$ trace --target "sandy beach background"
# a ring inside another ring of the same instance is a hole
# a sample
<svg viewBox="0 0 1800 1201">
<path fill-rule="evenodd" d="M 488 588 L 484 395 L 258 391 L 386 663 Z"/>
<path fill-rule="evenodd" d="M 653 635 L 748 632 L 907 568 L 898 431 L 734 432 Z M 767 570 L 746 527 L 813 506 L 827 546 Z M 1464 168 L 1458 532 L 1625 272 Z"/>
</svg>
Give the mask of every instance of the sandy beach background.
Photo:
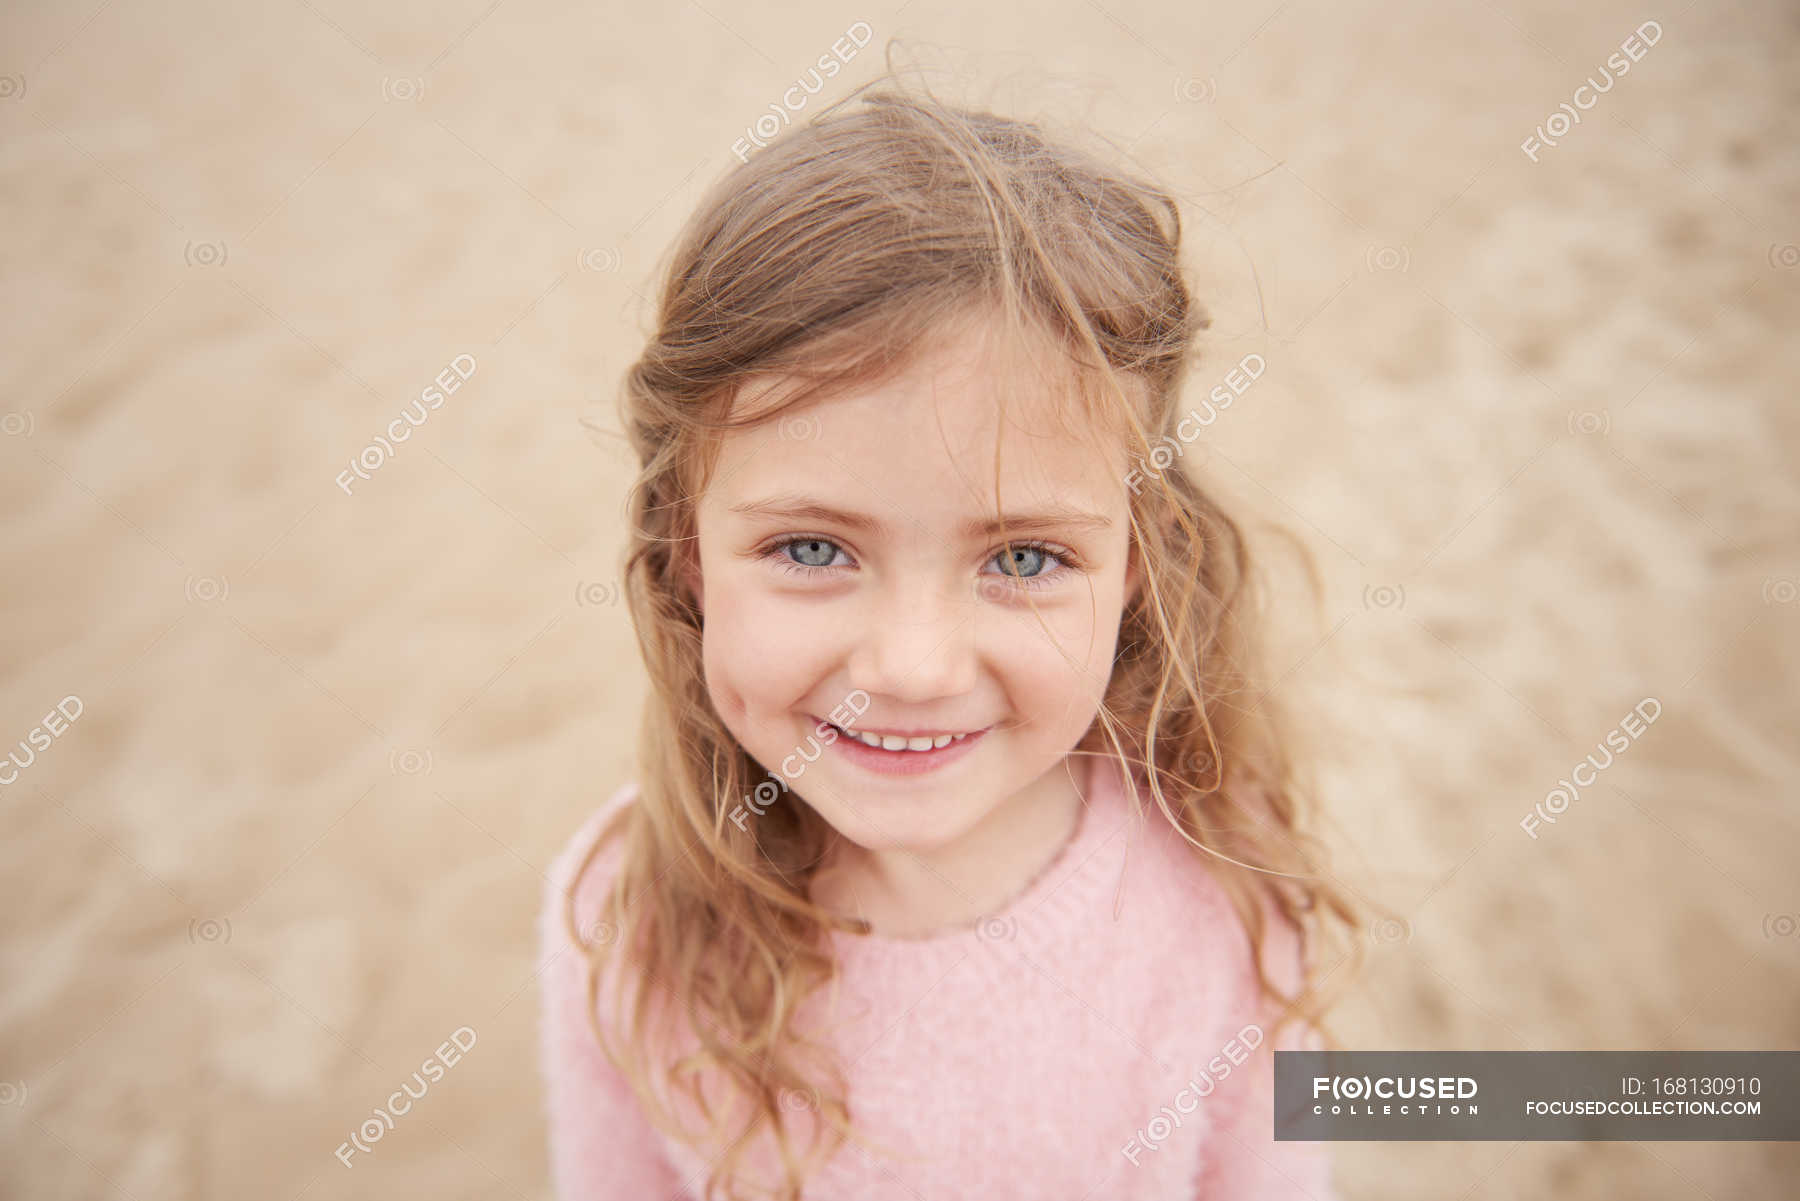
<svg viewBox="0 0 1800 1201">
<path fill-rule="evenodd" d="M 628 455 L 581 421 L 611 425 L 618 375 L 637 351 L 660 254 L 694 200 L 802 73 L 861 21 L 874 35 L 815 104 L 876 73 L 889 37 L 962 76 L 960 99 L 1094 128 L 1181 194 L 1194 286 L 1216 317 L 1196 397 L 1252 352 L 1268 370 L 1183 459 L 1263 527 L 1292 529 L 1316 554 L 1328 587 L 1320 613 L 1281 588 L 1283 695 L 1310 709 L 1343 878 L 1406 916 L 1371 932 L 1370 971 L 1336 1026 L 1350 1048 L 1770 1050 L 1800 1046 L 1796 671 L 1800 671 L 1800 153 L 1800 18 L 1791 6 L 1350 2 L 959 4 L 599 7 L 518 0 L 402 4 L 81 2 L 0 13 L 0 243 L 6 257 L 0 492 L 4 515 L 0 746 L 49 742 L 0 789 L 0 1192 L 15 1198 L 547 1198 L 531 927 L 546 865 L 583 816 L 627 777 L 643 676 L 616 582 Z M 1346 1198 L 1763 1198 L 1786 1194 L 1800 1166 L 1794 1143 L 1344 1143 L 1336 1172 Z M 422 1060 L 461 1029 L 468 1053 L 349 1170 L 333 1154 Z M 1647 697 L 1659 716 L 1551 825 L 1521 823 Z M 459 385 L 391 457 L 364 451 L 446 370 Z M 1566 130 L 1555 114 L 1632 37 L 1642 56 Z"/>
</svg>

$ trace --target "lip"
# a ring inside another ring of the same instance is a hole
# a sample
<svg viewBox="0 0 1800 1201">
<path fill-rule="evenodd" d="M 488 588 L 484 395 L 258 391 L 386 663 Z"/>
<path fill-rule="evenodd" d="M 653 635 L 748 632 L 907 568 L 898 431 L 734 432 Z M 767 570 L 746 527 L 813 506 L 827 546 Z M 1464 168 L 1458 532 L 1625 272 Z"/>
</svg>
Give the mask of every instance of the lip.
<svg viewBox="0 0 1800 1201">
<path fill-rule="evenodd" d="M 923 752 L 904 750 L 892 751 L 871 747 L 854 737 L 836 736 L 830 744 L 833 750 L 858 766 L 880 774 L 892 776 L 917 776 L 941 770 L 968 754 L 993 727 L 987 727 L 943 747 Z"/>
</svg>

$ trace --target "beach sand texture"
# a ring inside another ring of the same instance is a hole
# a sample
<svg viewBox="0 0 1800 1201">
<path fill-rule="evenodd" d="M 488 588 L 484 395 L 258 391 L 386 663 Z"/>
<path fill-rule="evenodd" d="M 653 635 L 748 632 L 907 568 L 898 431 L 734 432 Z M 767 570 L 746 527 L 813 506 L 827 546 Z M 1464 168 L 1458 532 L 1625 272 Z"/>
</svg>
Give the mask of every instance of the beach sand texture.
<svg viewBox="0 0 1800 1201">
<path fill-rule="evenodd" d="M 651 317 L 658 262 L 687 211 L 819 56 L 872 37 L 797 121 L 877 71 L 890 36 L 972 77 L 961 94 L 1019 114 L 1087 122 L 1181 195 L 1193 286 L 1214 317 L 1194 401 L 1253 353 L 1266 369 L 1180 458 L 1259 530 L 1291 529 L 1317 557 L 1326 591 L 1311 613 L 1287 559 L 1272 558 L 1280 694 L 1304 710 L 1341 879 L 1404 917 L 1369 930 L 1369 972 L 1336 1016 L 1349 1048 L 1770 1050 L 1797 1046 L 1800 661 L 1800 247 L 1800 21 L 1791 7 L 1440 3 L 1060 4 L 1030 13 L 946 4 L 593 7 L 525 0 L 388 5 L 86 1 L 0 13 L 0 242 L 7 257 L 1 426 L 0 746 L 48 742 L 0 791 L 0 1155 L 8 1198 L 548 1197 L 536 1036 L 533 921 L 547 864 L 584 815 L 629 776 L 644 676 L 616 579 L 632 463 L 615 430 L 614 393 Z M 1343 1143 L 1336 1168 L 1345 1198 L 1758 1198 L 1785 1195 L 1800 1166 L 1794 1143 Z M 1658 716 L 1553 823 L 1521 823 L 1647 697 Z M 454 1036 L 468 1049 L 369 1149 L 338 1155 L 380 1104 Z M 458 384 L 391 455 L 370 445 L 440 375 Z M 1642 53 L 1588 109 L 1572 98 L 1630 38 Z"/>
</svg>

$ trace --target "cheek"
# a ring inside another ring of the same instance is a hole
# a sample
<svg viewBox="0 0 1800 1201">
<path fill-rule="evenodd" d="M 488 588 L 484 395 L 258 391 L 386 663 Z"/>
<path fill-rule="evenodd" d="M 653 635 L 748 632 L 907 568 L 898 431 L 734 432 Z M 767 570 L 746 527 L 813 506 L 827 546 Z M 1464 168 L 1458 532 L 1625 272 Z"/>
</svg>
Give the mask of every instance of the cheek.
<svg viewBox="0 0 1800 1201">
<path fill-rule="evenodd" d="M 732 581 L 709 591 L 703 641 L 708 686 L 722 714 L 730 704 L 733 716 L 770 717 L 794 708 L 816 683 L 823 668 L 824 645 L 817 614 L 755 586 L 754 581 Z"/>
<path fill-rule="evenodd" d="M 1059 679 L 1079 671 L 1107 673 L 1118 636 L 1123 610 L 1123 580 L 1100 575 L 1068 594 L 1059 595 L 1054 604 L 1042 604 L 1041 621 L 1021 605 L 1016 612 L 1015 627 L 1022 637 L 1030 640 L 1037 659 L 1049 658 Z"/>
<path fill-rule="evenodd" d="M 1106 691 L 1118 632 L 1118 612 L 1093 611 L 1084 597 L 1057 612 L 1045 611 L 1042 615 L 1049 634 L 1028 611 L 1010 618 L 1004 631 L 1000 631 L 986 658 L 1007 678 L 1007 690 L 1021 705 L 1034 709 L 1041 719 L 1054 725 L 1065 712 L 1071 722 L 1084 712 L 1083 728 Z"/>
</svg>

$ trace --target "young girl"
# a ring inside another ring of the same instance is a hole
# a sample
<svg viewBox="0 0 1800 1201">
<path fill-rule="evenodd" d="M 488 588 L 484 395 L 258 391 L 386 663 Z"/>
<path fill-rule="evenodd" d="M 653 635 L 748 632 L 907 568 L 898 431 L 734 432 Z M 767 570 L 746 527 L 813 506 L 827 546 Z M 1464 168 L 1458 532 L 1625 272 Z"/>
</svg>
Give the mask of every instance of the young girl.
<svg viewBox="0 0 1800 1201">
<path fill-rule="evenodd" d="M 542 1042 L 554 1187 L 560 1199 L 1334 1199 L 1324 1145 L 1273 1139 L 1272 1051 L 1319 1045 L 1321 940 L 1360 924 L 1304 834 L 1276 702 L 1257 688 L 1251 566 L 1238 526 L 1158 448 L 1204 424 L 1181 394 L 1196 334 L 1209 324 L 1181 278 L 1178 207 L 1167 195 L 1024 124 L 910 95 L 881 78 L 733 169 L 704 200 L 674 249 L 651 342 L 627 377 L 623 424 L 640 459 L 624 579 L 650 682 L 636 781 L 626 783 L 578 829 L 554 864 L 541 918 Z"/>
</svg>

